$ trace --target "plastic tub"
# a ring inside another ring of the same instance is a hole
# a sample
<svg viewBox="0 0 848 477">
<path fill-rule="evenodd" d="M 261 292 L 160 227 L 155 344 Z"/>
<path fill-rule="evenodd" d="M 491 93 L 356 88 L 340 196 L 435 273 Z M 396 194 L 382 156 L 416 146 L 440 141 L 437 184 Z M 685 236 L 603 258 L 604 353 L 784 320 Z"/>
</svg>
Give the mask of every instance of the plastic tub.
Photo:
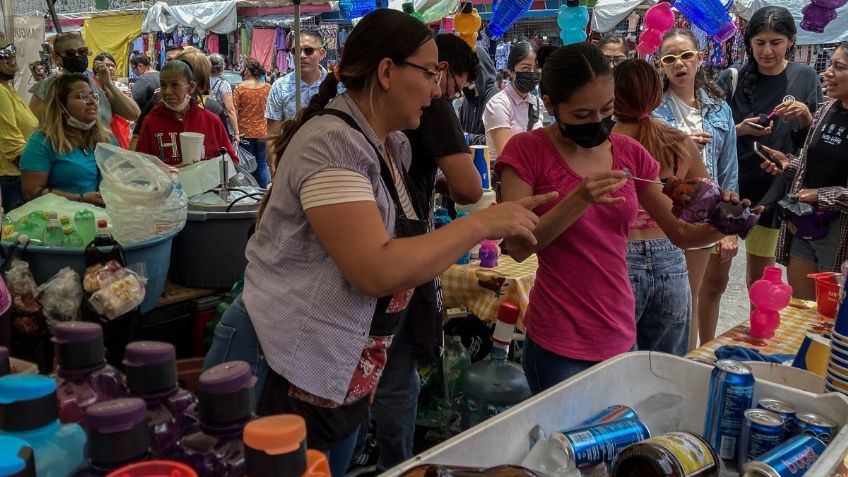
<svg viewBox="0 0 848 477">
<path fill-rule="evenodd" d="M 809 274 L 808 278 L 815 279 L 816 285 L 816 297 L 817 311 L 822 315 L 829 318 L 835 318 L 841 292 L 841 288 L 835 277 L 841 274 L 834 272 L 822 272 L 824 273 Z"/>
<path fill-rule="evenodd" d="M 386 472 L 383 476 L 397 476 L 415 466 L 428 463 L 486 468 L 504 464 L 519 464 L 530 450 L 529 432 L 538 424 L 548 433 L 572 428 L 597 412 L 612 404 L 634 405 L 656 393 L 666 393 L 682 397 L 683 419 L 679 428 L 699 435 L 703 433 L 712 366 L 667 354 L 647 352 L 632 352 L 606 361 L 514 407 Z M 829 476 L 848 446 L 848 397 L 837 393 L 815 394 L 764 380 L 757 380 L 754 390 L 754 402 L 769 397 L 787 401 L 795 405 L 798 409 L 822 415 L 837 422 L 840 430 L 826 450 L 806 474 L 810 476 Z"/>
<path fill-rule="evenodd" d="M 189 210 L 185 227 L 173 240 L 170 276 L 172 282 L 193 288 L 230 288 L 243 275 L 247 262 L 245 255 L 249 229 L 255 222 L 258 211 L 254 209 L 233 212 Z"/>
<path fill-rule="evenodd" d="M 174 234 L 130 244 L 123 247 L 125 257 L 128 265 L 139 263 L 145 263 L 147 279 L 145 298 L 140 307 L 141 312 L 145 313 L 155 308 L 160 300 L 167 278 L 171 254 L 171 244 Z M 27 249 L 29 265 L 36 282 L 40 285 L 46 282 L 64 267 L 70 267 L 82 277 L 85 271 L 85 259 L 84 250 L 78 249 L 52 248 L 31 245 Z M 2 242 L 3 251 L 9 250 L 10 242 Z"/>
</svg>

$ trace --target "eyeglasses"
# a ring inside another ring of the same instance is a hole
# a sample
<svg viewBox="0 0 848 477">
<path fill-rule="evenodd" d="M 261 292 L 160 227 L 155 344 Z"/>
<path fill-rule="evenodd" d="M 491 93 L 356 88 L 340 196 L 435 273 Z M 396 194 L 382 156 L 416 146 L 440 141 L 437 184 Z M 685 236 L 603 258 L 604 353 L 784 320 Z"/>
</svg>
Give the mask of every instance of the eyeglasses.
<svg viewBox="0 0 848 477">
<path fill-rule="evenodd" d="M 628 59 L 627 58 L 626 56 L 612 56 L 604 55 L 605 58 L 607 62 L 610 66 L 616 66 L 621 63 Z"/>
<path fill-rule="evenodd" d="M 91 51 L 86 47 L 82 47 L 76 50 L 72 49 L 66 50 L 60 53 L 60 56 L 71 59 L 79 56 L 82 57 L 87 57 L 91 56 Z"/>
<path fill-rule="evenodd" d="M 80 92 L 74 97 L 88 104 L 93 104 L 99 102 L 100 94 L 95 93 Z"/>
<path fill-rule="evenodd" d="M 16 47 L 12 44 L 10 44 L 0 49 L 0 59 L 8 59 L 16 57 Z"/>
<path fill-rule="evenodd" d="M 400 61 L 399 64 L 412 67 L 419 70 L 423 72 L 426 78 L 432 81 L 437 84 L 441 82 L 443 71 L 439 70 L 431 70 L 422 66 L 406 61 Z"/>
<path fill-rule="evenodd" d="M 693 60 L 697 57 L 698 52 L 690 50 L 688 50 L 676 55 L 670 54 L 662 56 L 660 59 L 660 63 L 664 65 L 672 65 L 676 63 L 678 59 L 685 62 Z"/>
</svg>

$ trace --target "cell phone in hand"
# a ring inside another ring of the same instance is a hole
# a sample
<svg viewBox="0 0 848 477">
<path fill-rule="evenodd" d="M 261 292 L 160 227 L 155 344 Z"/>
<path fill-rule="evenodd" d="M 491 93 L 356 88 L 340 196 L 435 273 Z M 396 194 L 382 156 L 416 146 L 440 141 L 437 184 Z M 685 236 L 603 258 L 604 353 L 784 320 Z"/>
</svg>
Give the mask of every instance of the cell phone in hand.
<svg viewBox="0 0 848 477">
<path fill-rule="evenodd" d="M 754 142 L 754 150 L 755 154 L 764 159 L 774 164 L 778 169 L 783 170 L 783 164 L 770 153 L 761 147 L 758 142 Z"/>
</svg>

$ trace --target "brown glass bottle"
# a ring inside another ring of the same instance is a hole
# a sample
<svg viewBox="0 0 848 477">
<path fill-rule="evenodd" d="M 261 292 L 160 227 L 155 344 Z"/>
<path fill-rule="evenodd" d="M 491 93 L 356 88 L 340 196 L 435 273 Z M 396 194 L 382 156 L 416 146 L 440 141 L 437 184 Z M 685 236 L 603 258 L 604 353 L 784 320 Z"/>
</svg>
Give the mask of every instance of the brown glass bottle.
<svg viewBox="0 0 848 477">
<path fill-rule="evenodd" d="M 715 451 L 704 439 L 697 435 L 685 432 L 673 432 L 648 439 L 626 447 L 616 458 L 611 471 L 611 477 L 718 477 L 720 470 L 719 458 Z"/>
</svg>

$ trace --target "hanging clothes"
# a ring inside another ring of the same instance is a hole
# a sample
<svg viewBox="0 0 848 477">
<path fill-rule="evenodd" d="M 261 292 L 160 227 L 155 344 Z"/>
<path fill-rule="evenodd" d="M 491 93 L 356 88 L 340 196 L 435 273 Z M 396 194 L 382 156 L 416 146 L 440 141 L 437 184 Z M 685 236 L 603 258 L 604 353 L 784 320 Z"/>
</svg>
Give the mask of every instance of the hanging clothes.
<svg viewBox="0 0 848 477">
<path fill-rule="evenodd" d="M 246 27 L 242 27 L 240 33 L 241 52 L 243 57 L 246 58 L 250 56 L 252 50 L 251 39 L 249 35 Z"/>
<path fill-rule="evenodd" d="M 116 74 L 121 77 L 126 77 L 128 72 L 128 62 L 130 42 L 141 34 L 141 23 L 145 17 L 138 15 L 113 16 L 85 19 L 83 31 L 83 39 L 87 47 L 96 55 L 104 52 L 112 55 L 116 62 Z"/>
<path fill-rule="evenodd" d="M 251 44 L 250 56 L 258 61 L 266 70 L 270 70 L 276 53 L 274 38 L 276 33 L 275 30 L 254 28 Z"/>
<path fill-rule="evenodd" d="M 275 61 L 276 67 L 279 71 L 284 72 L 288 70 L 288 58 L 286 50 L 287 48 L 287 37 L 286 32 L 282 27 L 277 27 L 275 31 L 275 40 L 276 56 Z"/>
<path fill-rule="evenodd" d="M 219 39 L 217 34 L 210 34 L 206 39 L 206 49 L 208 54 L 219 54 Z"/>
</svg>

